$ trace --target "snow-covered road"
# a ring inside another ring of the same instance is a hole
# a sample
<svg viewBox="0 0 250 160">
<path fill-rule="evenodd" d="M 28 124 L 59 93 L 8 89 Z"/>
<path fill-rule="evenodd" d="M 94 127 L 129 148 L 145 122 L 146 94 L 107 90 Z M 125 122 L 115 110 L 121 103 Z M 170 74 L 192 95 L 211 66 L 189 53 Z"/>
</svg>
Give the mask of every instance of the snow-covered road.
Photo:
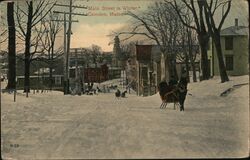
<svg viewBox="0 0 250 160">
<path fill-rule="evenodd" d="M 52 92 L 40 94 L 30 94 L 29 99 L 22 95 L 17 95 L 17 102 L 13 102 L 13 95 L 6 94 L 2 94 L 1 123 L 1 136 L 2 154 L 3 158 L 24 159 L 46 159 L 119 158 L 165 158 L 218 157 L 244 157 L 248 156 L 249 116 L 249 85 L 244 85 L 235 89 L 227 97 L 220 97 L 219 94 L 233 85 L 248 82 L 249 76 L 243 76 L 241 77 L 231 77 L 232 81 L 222 84 L 216 79 L 195 83 L 191 83 L 188 88 L 192 96 L 188 94 L 185 106 L 185 111 L 173 110 L 173 105 L 169 104 L 166 109 L 158 109 L 161 103 L 158 95 L 147 97 L 140 97 L 128 94 L 127 98 L 119 100 L 115 98 L 113 93 L 90 96 L 85 95 L 81 96 L 64 96 L 59 92 Z"/>
</svg>

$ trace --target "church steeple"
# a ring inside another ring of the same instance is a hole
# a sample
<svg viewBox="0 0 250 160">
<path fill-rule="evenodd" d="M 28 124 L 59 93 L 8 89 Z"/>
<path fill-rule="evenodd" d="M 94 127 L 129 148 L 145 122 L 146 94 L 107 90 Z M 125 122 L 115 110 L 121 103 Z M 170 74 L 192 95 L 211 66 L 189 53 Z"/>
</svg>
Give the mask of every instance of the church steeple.
<svg viewBox="0 0 250 160">
<path fill-rule="evenodd" d="M 115 36 L 114 41 L 114 46 L 113 51 L 115 55 L 116 53 L 117 58 L 119 59 L 121 54 L 120 41 L 118 36 Z"/>
<path fill-rule="evenodd" d="M 113 53 L 114 55 L 114 65 L 118 67 L 120 66 L 119 62 L 121 59 L 122 55 L 121 50 L 119 37 L 117 36 L 115 36 L 114 41 Z"/>
</svg>

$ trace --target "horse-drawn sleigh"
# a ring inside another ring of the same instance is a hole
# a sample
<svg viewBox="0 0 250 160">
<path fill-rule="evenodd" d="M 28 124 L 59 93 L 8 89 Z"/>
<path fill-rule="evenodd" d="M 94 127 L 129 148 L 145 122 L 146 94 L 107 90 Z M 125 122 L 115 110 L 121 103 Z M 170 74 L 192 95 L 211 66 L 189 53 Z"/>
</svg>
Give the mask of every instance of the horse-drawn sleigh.
<svg viewBox="0 0 250 160">
<path fill-rule="evenodd" d="M 184 111 L 184 102 L 186 97 L 187 91 L 187 79 L 183 77 L 182 77 L 179 82 L 175 85 L 168 85 L 167 82 L 161 82 L 158 87 L 160 96 L 162 101 L 162 103 L 160 107 L 161 109 L 166 108 L 168 102 L 169 103 L 174 103 L 174 108 L 175 110 L 177 105 L 178 106 L 180 107 L 180 111 Z"/>
</svg>

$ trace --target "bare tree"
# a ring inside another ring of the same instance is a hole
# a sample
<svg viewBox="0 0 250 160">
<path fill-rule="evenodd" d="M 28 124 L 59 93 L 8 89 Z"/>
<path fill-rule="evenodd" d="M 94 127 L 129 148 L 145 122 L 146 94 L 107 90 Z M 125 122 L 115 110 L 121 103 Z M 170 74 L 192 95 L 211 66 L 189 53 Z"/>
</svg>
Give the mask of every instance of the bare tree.
<svg viewBox="0 0 250 160">
<path fill-rule="evenodd" d="M 227 75 L 222 52 L 221 47 L 220 36 L 220 32 L 224 22 L 230 10 L 231 6 L 231 0 L 215 0 L 205 1 L 203 0 L 197 1 L 199 12 L 199 17 L 198 15 L 195 7 L 194 0 L 190 0 L 189 4 L 186 0 L 182 0 L 182 2 L 187 9 L 191 11 L 192 15 L 194 16 L 196 27 L 193 26 L 187 23 L 186 23 L 185 19 L 187 14 L 183 13 L 183 10 L 178 5 L 176 1 L 176 0 L 175 1 L 171 3 L 167 0 L 164 1 L 168 3 L 169 3 L 175 8 L 178 13 L 178 14 L 184 25 L 195 30 L 197 32 L 200 45 L 202 53 L 202 57 L 203 65 L 202 63 L 203 78 L 209 78 L 205 76 L 207 72 L 208 74 L 207 52 L 207 47 L 209 40 L 209 36 L 211 35 L 213 39 L 217 53 L 220 74 L 221 80 L 222 83 L 228 81 L 229 81 L 229 79 Z M 220 21 L 218 26 L 216 26 L 214 19 L 215 12 L 221 7 L 223 7 L 223 12 L 226 5 L 226 10 L 222 13 L 222 17 Z M 206 27 L 207 25 L 208 30 L 207 32 Z"/>
<path fill-rule="evenodd" d="M 213 39 L 215 46 L 218 59 L 220 76 L 221 77 L 221 81 L 222 83 L 228 81 L 229 81 L 229 79 L 226 70 L 223 58 L 222 50 L 221 47 L 220 32 L 226 18 L 230 10 L 231 6 L 231 0 L 210 0 L 210 1 L 209 5 L 207 1 L 198 1 L 199 4 L 204 6 L 204 10 L 205 14 L 207 27 Z M 219 23 L 217 27 L 214 20 L 214 15 L 216 11 L 219 7 L 223 7 L 223 12 L 226 5 L 226 9 L 225 12 L 222 13 L 222 17 Z"/>
<path fill-rule="evenodd" d="M 93 54 L 98 54 L 96 55 L 101 54 L 102 50 L 100 46 L 93 44 L 92 43 L 91 49 Z"/>
<path fill-rule="evenodd" d="M 102 50 L 100 46 L 93 44 L 92 45 L 90 49 L 91 54 L 93 62 L 97 68 L 97 63 L 101 61 L 100 55 L 101 55 Z"/>
<path fill-rule="evenodd" d="M 131 54 L 133 53 L 134 47 L 133 46 L 137 43 L 133 42 L 131 42 L 127 44 L 121 44 L 121 52 L 123 53 L 124 57 L 122 57 L 126 60 L 129 59 L 132 55 Z"/>
<path fill-rule="evenodd" d="M 196 39 L 196 35 L 193 31 L 192 29 L 188 28 L 186 28 L 187 32 L 188 42 L 188 52 L 189 58 L 191 65 L 193 73 L 193 82 L 197 82 L 196 71 L 196 65 L 195 63 L 197 55 L 199 51 L 199 48 L 198 43 Z"/>
<path fill-rule="evenodd" d="M 196 8 L 195 1 L 193 0 L 188 1 L 186 0 L 179 1 L 175 0 L 165 0 L 166 4 L 166 5 L 171 4 L 171 5 L 176 11 L 182 23 L 187 27 L 195 30 L 198 36 L 198 38 L 201 50 L 201 63 L 202 77 L 200 77 L 204 80 L 209 79 L 210 76 L 209 71 L 209 66 L 207 54 L 207 50 L 210 36 L 208 31 L 207 31 L 205 22 L 203 14 L 204 10 L 204 6 L 201 2 L 204 0 L 198 1 L 198 5 Z M 190 13 L 194 19 L 194 24 L 189 22 L 190 18 Z"/>
<path fill-rule="evenodd" d="M 189 78 L 189 65 L 190 63 L 193 73 L 193 82 L 197 82 L 196 71 L 196 67 L 195 62 L 197 55 L 199 51 L 199 48 L 197 40 L 197 33 L 192 29 L 188 27 L 184 26 L 183 25 L 182 32 L 182 38 L 180 43 L 179 41 L 180 47 L 181 45 L 181 50 L 180 54 L 177 54 L 177 59 L 178 59 L 183 62 L 185 62 L 186 67 L 188 76 Z M 192 17 L 187 15 L 186 18 L 187 18 L 186 21 L 190 26 L 193 22 L 193 18 Z"/>
<path fill-rule="evenodd" d="M 186 29 L 183 25 L 181 37 L 181 38 L 178 42 L 179 46 L 178 44 L 179 51 L 176 56 L 176 59 L 185 64 L 186 71 L 188 79 L 189 81 L 189 62 L 190 58 L 188 53 L 189 53 L 190 50 L 188 49 L 192 48 L 191 44 L 189 44 L 188 37 L 188 32 L 187 34 Z"/>
<path fill-rule="evenodd" d="M 42 27 L 40 23 L 47 15 L 53 7 L 55 3 L 56 2 L 51 2 L 48 0 L 40 0 L 36 1 L 29 1 L 21 2 L 21 3 L 25 3 L 25 6 L 21 6 L 19 2 L 18 4 L 17 2 L 16 9 L 16 16 L 19 30 L 17 31 L 19 38 L 25 42 L 25 48 L 24 52 L 25 58 L 25 64 L 24 73 L 25 77 L 24 84 L 24 92 L 29 92 L 30 90 L 30 79 L 29 81 L 30 73 L 30 64 L 35 55 L 38 51 L 39 48 L 40 50 L 39 44 L 39 40 L 41 40 L 43 35 L 44 35 L 44 32 L 39 32 L 42 31 Z M 38 31 L 37 35 L 33 36 L 36 42 L 32 45 L 32 39 L 33 29 L 36 33 Z M 40 29 L 36 26 L 40 24 Z M 34 47 L 33 51 L 31 51 L 31 47 Z"/>
<path fill-rule="evenodd" d="M 165 72 L 165 79 L 167 76 L 167 72 L 169 76 L 173 76 L 177 78 L 176 63 L 177 43 L 177 39 L 179 35 L 181 23 L 176 13 L 169 4 L 164 6 L 157 2 L 152 6 L 150 7 L 148 11 L 139 15 L 129 12 L 128 14 L 136 20 L 133 27 L 132 31 L 126 32 L 121 32 L 117 34 L 128 34 L 132 35 L 126 38 L 128 39 L 136 35 L 143 35 L 149 39 L 155 42 L 160 48 L 160 49 L 163 54 L 165 61 L 165 68 L 169 69 Z"/>
<path fill-rule="evenodd" d="M 5 22 L 6 21 L 4 17 L 1 15 L 0 20 L 1 20 L 0 23 L 0 27 L 1 25 L 0 30 L 0 45 L 5 42 L 7 41 L 8 37 L 7 32 L 8 34 L 8 32 Z"/>
<path fill-rule="evenodd" d="M 14 2 L 11 2 L 7 3 L 7 12 L 8 30 L 8 83 L 6 88 L 9 89 L 15 89 L 16 87 L 16 51 L 16 34 L 15 29 L 14 12 Z"/>
<path fill-rule="evenodd" d="M 55 48 L 56 40 L 57 37 L 59 32 L 62 30 L 62 25 L 59 21 L 61 16 L 53 14 L 52 11 L 50 11 L 47 19 L 42 21 L 45 31 L 45 36 L 46 37 L 42 38 L 42 46 L 43 46 L 45 51 L 44 53 L 40 55 L 39 60 L 45 61 L 48 64 L 49 68 L 49 86 L 50 90 L 52 90 L 53 84 L 53 70 L 55 67 L 55 61 L 63 55 L 62 50 L 63 52 L 63 50 L 62 46 L 57 48 Z"/>
</svg>

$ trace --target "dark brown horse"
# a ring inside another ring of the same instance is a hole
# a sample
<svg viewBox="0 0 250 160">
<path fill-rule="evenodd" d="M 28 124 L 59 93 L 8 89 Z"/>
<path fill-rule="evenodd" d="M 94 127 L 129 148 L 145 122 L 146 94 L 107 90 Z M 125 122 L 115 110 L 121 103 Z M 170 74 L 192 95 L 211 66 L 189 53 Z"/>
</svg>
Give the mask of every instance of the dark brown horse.
<svg viewBox="0 0 250 160">
<path fill-rule="evenodd" d="M 187 82 L 186 78 L 182 77 L 178 83 L 177 85 L 171 86 L 173 85 L 168 85 L 167 82 L 161 82 L 158 87 L 160 96 L 162 101 L 160 108 L 166 108 L 168 102 L 169 103 L 174 103 L 174 109 L 176 109 L 176 106 L 180 106 L 180 111 L 184 111 L 184 102 L 186 97 L 187 91 Z"/>
</svg>

